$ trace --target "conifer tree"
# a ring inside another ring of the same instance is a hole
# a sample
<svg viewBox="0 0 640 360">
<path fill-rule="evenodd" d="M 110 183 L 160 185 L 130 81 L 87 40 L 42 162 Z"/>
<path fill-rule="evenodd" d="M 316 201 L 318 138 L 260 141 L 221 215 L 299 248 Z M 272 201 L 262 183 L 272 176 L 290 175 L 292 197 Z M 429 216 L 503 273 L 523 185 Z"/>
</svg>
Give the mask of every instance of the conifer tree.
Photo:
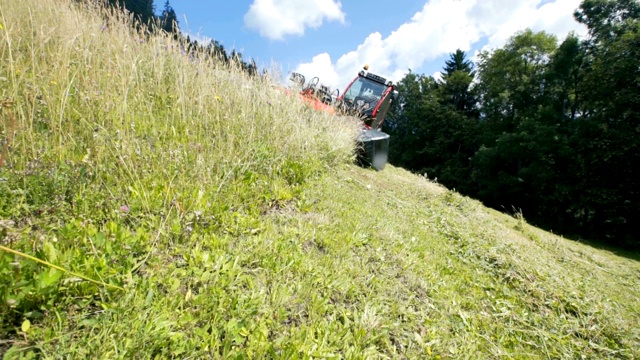
<svg viewBox="0 0 640 360">
<path fill-rule="evenodd" d="M 165 0 L 164 9 L 160 17 L 160 24 L 162 29 L 168 33 L 173 34 L 178 33 L 179 29 L 177 16 L 172 6 L 170 5 L 169 0 Z"/>
</svg>

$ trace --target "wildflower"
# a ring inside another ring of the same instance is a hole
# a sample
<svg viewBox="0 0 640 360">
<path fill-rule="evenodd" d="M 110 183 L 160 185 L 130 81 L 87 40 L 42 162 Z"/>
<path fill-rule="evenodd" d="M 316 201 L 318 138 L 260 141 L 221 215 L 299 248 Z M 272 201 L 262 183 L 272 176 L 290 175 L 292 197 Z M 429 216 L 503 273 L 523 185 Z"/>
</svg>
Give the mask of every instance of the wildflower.
<svg viewBox="0 0 640 360">
<path fill-rule="evenodd" d="M 214 99 L 217 101 L 221 101 L 221 98 L 218 96 L 214 96 Z"/>
<path fill-rule="evenodd" d="M 129 207 L 127 205 L 123 205 L 120 207 L 120 211 L 124 213 L 128 213 L 129 211 Z"/>
</svg>

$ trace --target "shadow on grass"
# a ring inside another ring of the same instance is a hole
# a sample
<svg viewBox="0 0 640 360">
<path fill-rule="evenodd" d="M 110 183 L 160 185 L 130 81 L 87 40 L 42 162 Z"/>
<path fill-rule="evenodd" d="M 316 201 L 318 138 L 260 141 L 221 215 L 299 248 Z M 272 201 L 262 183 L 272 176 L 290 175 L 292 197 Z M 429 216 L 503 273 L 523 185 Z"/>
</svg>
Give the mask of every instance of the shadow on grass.
<svg viewBox="0 0 640 360">
<path fill-rule="evenodd" d="M 590 239 L 586 239 L 581 237 L 577 235 L 572 236 L 570 235 L 559 234 L 553 233 L 556 235 L 560 235 L 567 239 L 581 243 L 587 245 L 596 249 L 610 252 L 618 256 L 637 261 L 640 261 L 640 244 L 631 245 L 625 246 L 619 245 L 621 246 L 612 245 L 600 240 Z M 543 230 L 550 231 L 543 227 L 538 227 Z M 533 224 L 531 225 L 538 226 Z"/>
<path fill-rule="evenodd" d="M 611 243 L 593 236 L 582 234 L 578 231 L 559 231 L 546 223 L 532 219 L 525 219 L 527 224 L 557 236 L 560 236 L 568 240 L 584 244 L 593 248 L 600 250 L 607 251 L 618 256 L 626 258 L 631 260 L 640 261 L 640 239 L 629 238 L 624 241 L 617 243 Z M 513 214 L 504 209 L 491 208 L 509 216 L 513 216 Z"/>
</svg>

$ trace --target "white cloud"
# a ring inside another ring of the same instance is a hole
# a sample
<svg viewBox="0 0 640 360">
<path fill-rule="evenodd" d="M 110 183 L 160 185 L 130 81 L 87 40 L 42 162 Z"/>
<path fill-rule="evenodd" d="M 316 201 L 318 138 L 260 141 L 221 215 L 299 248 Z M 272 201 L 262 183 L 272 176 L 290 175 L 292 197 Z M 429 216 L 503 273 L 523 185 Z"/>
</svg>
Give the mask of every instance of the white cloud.
<svg viewBox="0 0 640 360">
<path fill-rule="evenodd" d="M 438 71 L 437 71 L 433 73 L 432 76 L 436 81 L 441 81 L 443 79 L 443 75 L 442 72 Z"/>
<path fill-rule="evenodd" d="M 551 3 L 544 4 L 539 10 L 540 16 L 536 19 L 535 23 L 531 25 L 531 29 L 538 31 L 543 30 L 558 35 L 561 41 L 566 35 L 572 31 L 575 31 L 582 35 L 586 35 L 587 31 L 585 26 L 579 25 L 574 21 L 567 21 L 566 18 L 557 16 L 557 14 L 565 14 L 573 19 L 573 12 L 578 8 L 581 1 L 574 0 L 570 1 L 558 1 Z"/>
<path fill-rule="evenodd" d="M 339 81 L 339 76 L 333 65 L 329 53 L 322 53 L 313 57 L 311 62 L 306 64 L 301 64 L 297 67 L 296 71 L 306 76 L 306 82 L 310 81 L 316 75 L 321 81 L 321 83 L 326 85 L 333 84 L 337 84 Z"/>
<path fill-rule="evenodd" d="M 250 7 L 248 12 L 244 17 L 244 22 L 247 27 L 257 30 L 262 36 L 275 40 L 280 40 L 289 35 L 296 35 L 300 36 L 304 34 L 306 28 L 317 28 L 321 26 L 325 20 L 330 21 L 338 21 L 344 24 L 345 16 L 341 9 L 342 5 L 340 1 L 332 0 L 254 0 Z"/>
<path fill-rule="evenodd" d="M 364 64 L 370 64 L 372 72 L 385 76 L 394 81 L 400 80 L 409 68 L 414 70 L 435 59 L 453 52 L 458 48 L 468 52 L 478 49 L 482 43 L 486 42 L 485 49 L 501 47 L 518 31 L 530 28 L 535 31 L 545 31 L 555 34 L 561 41 L 571 30 L 579 34 L 586 34 L 586 28 L 573 20 L 572 13 L 579 5 L 581 0 L 557 0 L 550 2 L 538 0 L 429 0 L 420 11 L 385 38 L 378 32 L 373 32 L 354 50 L 342 55 L 333 63 L 327 53 L 315 57 L 308 63 L 301 64 L 295 69 L 308 77 L 321 74 L 331 75 L 326 80 L 321 77 L 323 83 L 336 87 L 342 88 L 351 80 Z"/>
</svg>

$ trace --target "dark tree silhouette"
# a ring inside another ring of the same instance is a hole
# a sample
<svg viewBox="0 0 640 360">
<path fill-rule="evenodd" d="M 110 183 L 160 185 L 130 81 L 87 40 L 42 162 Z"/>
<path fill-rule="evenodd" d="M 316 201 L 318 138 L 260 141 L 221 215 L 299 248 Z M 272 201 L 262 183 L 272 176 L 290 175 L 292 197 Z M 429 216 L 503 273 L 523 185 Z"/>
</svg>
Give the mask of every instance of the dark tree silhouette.
<svg viewBox="0 0 640 360">
<path fill-rule="evenodd" d="M 472 74 L 474 68 L 473 64 L 470 60 L 466 59 L 466 53 L 458 48 L 455 53 L 450 54 L 450 59 L 445 61 L 445 68 L 444 66 L 445 75 L 451 75 L 457 71 L 461 71 L 465 73 Z"/>
<path fill-rule="evenodd" d="M 179 28 L 177 16 L 172 6 L 170 5 L 169 0 L 167 0 L 164 5 L 164 9 L 159 19 L 161 28 L 168 33 L 173 34 L 178 34 Z"/>
</svg>

